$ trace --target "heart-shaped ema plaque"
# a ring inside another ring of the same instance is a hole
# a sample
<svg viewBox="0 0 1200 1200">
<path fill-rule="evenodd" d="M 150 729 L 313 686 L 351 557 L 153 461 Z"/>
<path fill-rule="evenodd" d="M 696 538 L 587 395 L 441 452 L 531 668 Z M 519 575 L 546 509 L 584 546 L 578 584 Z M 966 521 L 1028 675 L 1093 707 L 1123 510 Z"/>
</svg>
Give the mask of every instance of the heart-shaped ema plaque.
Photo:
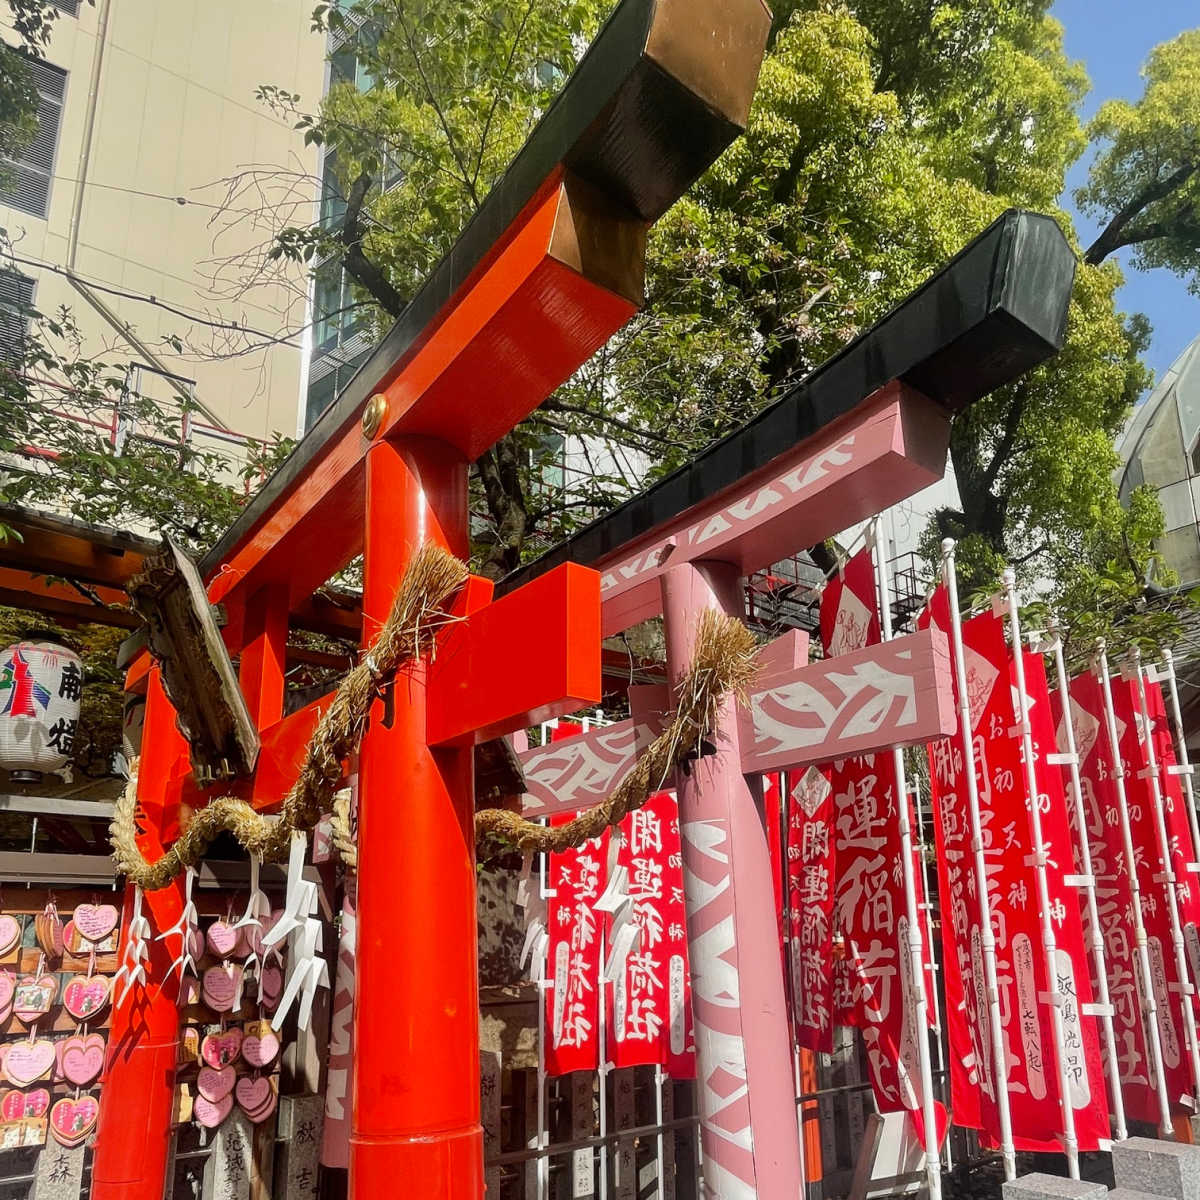
<svg viewBox="0 0 1200 1200">
<path fill-rule="evenodd" d="M 212 923 L 207 929 L 206 938 L 208 947 L 213 956 L 220 959 L 243 956 L 246 952 L 243 931 L 221 919 Z"/>
<path fill-rule="evenodd" d="M 201 1095 L 196 1096 L 193 1107 L 193 1117 L 198 1124 L 205 1128 L 214 1129 L 221 1125 L 233 1108 L 234 1097 L 231 1092 L 218 1102 L 210 1102 Z"/>
<path fill-rule="evenodd" d="M 63 923 L 55 911 L 48 910 L 35 916 L 35 933 L 39 946 L 48 959 L 57 960 L 62 958 L 64 951 L 64 930 Z"/>
<path fill-rule="evenodd" d="M 269 965 L 262 968 L 261 979 L 262 994 L 264 1007 L 269 1011 L 274 1010 L 278 1003 L 282 992 L 284 979 L 283 973 L 277 966 Z"/>
<path fill-rule="evenodd" d="M 280 1050 L 280 1040 L 267 1022 L 255 1023 L 253 1033 L 248 1030 L 243 1039 L 241 1049 L 242 1057 L 250 1066 L 260 1069 L 268 1067 L 276 1058 Z"/>
<path fill-rule="evenodd" d="M 7 1019 L 11 1013 L 16 986 L 16 977 L 12 972 L 5 970 L 0 972 L 0 1023 Z"/>
<path fill-rule="evenodd" d="M 0 914 L 0 957 L 6 956 L 17 947 L 21 939 L 22 931 L 20 922 L 13 916 L 9 914 Z"/>
<path fill-rule="evenodd" d="M 234 1027 L 219 1033 L 206 1035 L 200 1045 L 200 1056 L 203 1062 L 212 1068 L 219 1068 L 236 1063 L 244 1044 L 243 1033 L 240 1028 Z"/>
<path fill-rule="evenodd" d="M 55 1064 L 55 1044 L 47 1039 L 37 1039 L 33 1041 L 19 1041 L 11 1044 L 3 1060 L 2 1070 L 5 1078 L 19 1088 L 24 1088 L 49 1075 Z"/>
<path fill-rule="evenodd" d="M 109 1003 L 111 983 L 109 977 L 101 975 L 86 977 L 77 975 L 68 981 L 63 991 L 63 1004 L 70 1015 L 80 1022 L 90 1020 L 105 1009 Z"/>
<path fill-rule="evenodd" d="M 13 1010 L 18 1019 L 27 1025 L 43 1018 L 50 1010 L 58 996 L 58 977 L 54 975 L 24 975 L 17 981 L 13 1001 Z"/>
<path fill-rule="evenodd" d="M 202 995 L 205 1004 L 216 1012 L 225 1013 L 232 1011 L 241 980 L 242 967 L 232 964 L 225 964 L 211 967 L 204 972 L 202 979 Z"/>
<path fill-rule="evenodd" d="M 212 1103 L 216 1104 L 233 1092 L 236 1081 L 236 1073 L 233 1065 L 217 1069 L 204 1065 L 197 1074 L 197 1090 L 199 1095 Z"/>
<path fill-rule="evenodd" d="M 110 904 L 81 904 L 76 907 L 73 913 L 73 920 L 76 931 L 87 941 L 94 944 L 104 942 L 116 928 L 120 918 L 118 909 Z"/>
<path fill-rule="evenodd" d="M 78 1087 L 85 1087 L 98 1077 L 103 1069 L 106 1045 L 105 1038 L 99 1034 L 90 1034 L 85 1037 L 78 1035 L 70 1036 L 58 1045 L 58 1056 L 61 1073 L 66 1080 Z"/>
<path fill-rule="evenodd" d="M 237 1080 L 235 1094 L 238 1103 L 252 1123 L 257 1124 L 261 1123 L 271 1116 L 275 1110 L 277 1102 L 277 1095 L 269 1077 L 263 1076 L 244 1076 Z"/>
<path fill-rule="evenodd" d="M 82 1145 L 96 1128 L 99 1111 L 99 1104 L 96 1098 L 91 1096 L 82 1096 L 77 1099 L 65 1097 L 57 1101 L 50 1110 L 50 1130 L 56 1141 L 68 1148 Z"/>
<path fill-rule="evenodd" d="M 27 1118 L 36 1118 L 44 1116 L 50 1107 L 50 1091 L 44 1087 L 28 1091 L 7 1091 L 0 1100 L 0 1116 L 5 1121 L 15 1121 Z"/>
</svg>

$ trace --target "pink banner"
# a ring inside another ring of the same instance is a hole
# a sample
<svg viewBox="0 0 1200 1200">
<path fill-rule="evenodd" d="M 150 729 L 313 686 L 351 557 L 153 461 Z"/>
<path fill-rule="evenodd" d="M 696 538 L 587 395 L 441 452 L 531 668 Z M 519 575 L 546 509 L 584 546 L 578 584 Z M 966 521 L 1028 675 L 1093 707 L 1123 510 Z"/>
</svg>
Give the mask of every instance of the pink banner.
<svg viewBox="0 0 1200 1200">
<path fill-rule="evenodd" d="M 674 793 L 660 792 L 622 821 L 615 865 L 627 869 L 633 924 L 640 933 L 607 997 L 607 1056 L 615 1068 L 660 1064 L 673 1079 L 695 1078 L 694 1046 L 678 806 Z"/>
</svg>

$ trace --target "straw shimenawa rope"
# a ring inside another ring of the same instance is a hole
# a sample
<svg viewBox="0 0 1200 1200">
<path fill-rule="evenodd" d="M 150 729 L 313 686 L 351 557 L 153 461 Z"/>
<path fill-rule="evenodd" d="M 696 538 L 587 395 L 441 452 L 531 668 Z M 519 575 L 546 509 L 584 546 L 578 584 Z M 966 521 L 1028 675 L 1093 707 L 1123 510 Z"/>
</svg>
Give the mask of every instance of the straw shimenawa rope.
<svg viewBox="0 0 1200 1200">
<path fill-rule="evenodd" d="M 562 851 L 578 846 L 620 822 L 627 813 L 643 806 L 651 795 L 662 789 L 672 771 L 695 749 L 703 736 L 714 728 L 721 703 L 730 693 L 743 702 L 754 673 L 755 644 L 752 635 L 738 619 L 707 609 L 699 620 L 691 664 L 676 688 L 677 706 L 668 726 L 636 760 L 632 770 L 606 799 L 567 824 L 546 827 L 506 810 L 489 809 L 478 812 L 475 818 L 477 844 L 490 837 L 525 854 Z"/>
<path fill-rule="evenodd" d="M 429 544 L 417 553 L 406 572 L 389 617 L 365 659 L 347 675 L 314 732 L 299 777 L 283 801 L 278 819 L 262 816 L 240 797 L 221 796 L 197 812 L 177 841 L 154 863 L 147 861 L 137 843 L 136 766 L 114 813 L 111 835 L 117 869 L 144 890 L 162 889 L 187 868 L 197 866 L 209 844 L 223 831 L 231 831 L 245 849 L 268 863 L 285 860 L 294 831 L 312 829 L 323 813 L 333 810 L 333 839 L 350 871 L 357 868 L 357 850 L 350 830 L 348 789 L 339 790 L 345 759 L 359 746 L 370 704 L 381 685 L 404 664 L 431 649 L 437 631 L 449 620 L 446 605 L 467 579 L 467 567 L 443 549 Z M 677 706 L 666 728 L 637 759 L 633 768 L 608 798 L 568 824 L 547 828 L 506 810 L 486 809 L 475 816 L 476 843 L 499 844 L 525 852 L 566 850 L 600 834 L 646 802 L 715 725 L 721 703 L 731 694 L 743 701 L 754 670 L 755 643 L 749 631 L 736 619 L 707 609 L 698 623 L 691 664 L 676 688 Z"/>
<path fill-rule="evenodd" d="M 343 778 L 343 762 L 360 741 L 369 707 L 380 686 L 404 664 L 431 649 L 436 633 L 448 619 L 447 604 L 468 578 L 467 567 L 447 551 L 428 543 L 414 556 L 404 576 L 389 616 L 365 659 L 347 675 L 314 732 L 299 777 L 283 801 L 278 820 L 259 815 L 245 800 L 230 796 L 219 797 L 197 812 L 174 845 L 158 861 L 148 863 L 137 843 L 136 772 L 116 807 L 110 832 L 117 869 L 144 890 L 159 890 L 190 866 L 197 866 L 209 844 L 223 831 L 231 831 L 246 850 L 271 863 L 287 858 L 293 831 L 311 829 L 328 809 Z"/>
</svg>

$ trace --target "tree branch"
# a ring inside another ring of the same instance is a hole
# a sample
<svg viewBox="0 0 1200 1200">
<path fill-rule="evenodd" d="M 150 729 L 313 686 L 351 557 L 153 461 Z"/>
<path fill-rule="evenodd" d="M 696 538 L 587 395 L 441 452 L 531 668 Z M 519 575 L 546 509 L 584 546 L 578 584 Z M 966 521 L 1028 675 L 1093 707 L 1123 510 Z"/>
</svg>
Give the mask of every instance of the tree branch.
<svg viewBox="0 0 1200 1200">
<path fill-rule="evenodd" d="M 1185 163 L 1168 176 L 1148 184 L 1114 215 L 1106 227 L 1085 253 L 1084 260 L 1091 265 L 1098 265 L 1114 251 L 1130 243 L 1126 239 L 1126 230 L 1133 220 L 1150 205 L 1164 198 L 1184 185 L 1196 171 L 1200 163 Z"/>
<path fill-rule="evenodd" d="M 343 267 L 392 317 L 398 317 L 407 305 L 407 300 L 394 286 L 381 269 L 367 258 L 362 248 L 363 231 L 361 224 L 362 208 L 373 182 L 372 176 L 363 171 L 350 188 L 343 222 L 338 236 L 344 248 Z"/>
</svg>

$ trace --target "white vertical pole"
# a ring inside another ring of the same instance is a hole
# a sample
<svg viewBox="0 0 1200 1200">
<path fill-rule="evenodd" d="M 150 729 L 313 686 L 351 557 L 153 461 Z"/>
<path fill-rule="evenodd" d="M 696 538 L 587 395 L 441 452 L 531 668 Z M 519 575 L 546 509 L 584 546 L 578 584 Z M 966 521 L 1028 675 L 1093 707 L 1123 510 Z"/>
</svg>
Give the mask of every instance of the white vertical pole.
<svg viewBox="0 0 1200 1200">
<path fill-rule="evenodd" d="M 600 1140 L 599 1200 L 608 1200 L 608 1143 L 604 1140 L 607 1134 L 607 1128 L 606 1009 L 607 996 L 604 965 L 606 961 L 605 938 L 602 927 L 599 934 L 598 1007 L 598 1129 Z"/>
<path fill-rule="evenodd" d="M 1138 649 L 1132 646 L 1128 654 L 1131 670 L 1135 673 L 1147 755 L 1147 771 L 1151 786 L 1157 836 L 1161 860 L 1163 889 L 1167 898 L 1173 948 L 1184 1020 L 1184 1031 L 1192 1063 L 1192 1111 L 1200 1113 L 1200 1049 L 1192 997 L 1196 990 L 1189 971 L 1175 885 L 1176 879 L 1172 862 L 1170 840 L 1166 825 L 1163 800 L 1158 771 L 1157 759 L 1148 707 L 1145 679 Z"/>
<path fill-rule="evenodd" d="M 917 900 L 914 874 L 912 829 L 909 820 L 909 797 L 902 749 L 896 745 L 892 749 L 898 824 L 901 847 L 901 866 L 907 922 L 906 947 L 900 946 L 900 953 L 907 952 L 915 1011 L 911 1015 L 918 1054 L 927 1184 L 930 1200 L 941 1200 L 941 1175 L 938 1132 L 934 1101 L 928 1030 L 927 1000 L 924 973 L 924 945 L 923 926 Z M 879 591 L 882 634 L 885 641 L 892 640 L 891 585 L 886 543 L 881 544 L 876 523 L 873 528 L 874 562 Z"/>
<path fill-rule="evenodd" d="M 1192 777 L 1193 772 L 1187 747 L 1179 698 L 1173 653 L 1168 649 L 1164 649 L 1165 672 L 1176 731 L 1177 773 L 1182 776 L 1187 805 L 1187 812 L 1192 839 L 1192 848 L 1186 868 L 1193 873 L 1200 872 L 1200 835 Z"/>
<path fill-rule="evenodd" d="M 1160 1132 L 1164 1138 L 1172 1138 L 1173 1130 L 1164 1072 L 1155 993 L 1149 963 L 1147 940 L 1143 921 L 1136 858 L 1129 822 L 1127 797 L 1124 782 L 1125 773 L 1121 757 L 1104 639 L 1097 640 L 1096 656 L 1093 667 L 1101 683 L 1105 706 L 1106 730 L 1110 747 L 1114 782 L 1117 795 L 1126 873 L 1129 883 L 1137 953 L 1137 966 L 1140 977 L 1138 992 L 1143 1011 L 1143 1025 L 1151 1060 L 1150 1064 L 1160 1108 Z"/>
<path fill-rule="evenodd" d="M 1062 1139 L 1071 1179 L 1079 1179 L 1079 1156 L 1074 1114 L 1067 1069 L 1064 1020 L 1062 1008 L 1065 999 L 1059 988 L 1056 939 L 1050 901 L 1047 870 L 1047 854 L 1042 831 L 1040 796 L 1036 776 L 1035 755 L 1031 732 L 1018 599 L 1015 586 L 1015 571 L 1006 567 L 1001 575 L 1009 619 L 1009 632 L 1016 682 L 1018 708 L 1017 712 L 1033 845 L 1032 863 L 1034 867 L 1040 914 L 1041 934 L 1059 1090 L 1059 1103 L 1063 1126 Z"/>
<path fill-rule="evenodd" d="M 932 918 L 932 905 L 929 898 L 932 894 L 928 860 L 926 854 L 926 837 L 919 785 L 915 780 L 913 784 L 913 802 L 918 828 L 918 845 L 920 853 L 925 902 L 924 907 L 925 919 L 924 924 L 925 934 L 930 950 L 930 984 L 934 1017 L 935 1044 L 937 1049 L 937 1067 L 942 1086 L 943 1103 L 949 1108 L 949 1097 L 946 1090 L 947 1080 L 939 988 L 942 984 L 934 950 Z M 945 1165 L 948 1172 L 953 1166 L 950 1139 L 948 1135 L 945 1146 Z"/>
<path fill-rule="evenodd" d="M 546 1111 L 546 1086 L 547 1080 L 545 1050 L 546 1027 L 545 1022 L 545 1002 L 547 981 L 543 976 L 538 989 L 538 1033 L 540 1052 L 538 1056 L 537 1073 L 537 1147 L 540 1151 L 548 1146 L 548 1127 Z M 543 1156 L 538 1159 L 536 1188 L 537 1200 L 547 1200 L 549 1159 Z M 541 854 L 539 861 L 539 891 L 544 913 L 546 901 L 552 894 L 548 886 L 547 877 L 549 854 Z"/>
<path fill-rule="evenodd" d="M 1016 1179 L 1016 1164 L 1008 1090 L 1007 1054 L 1005 1048 L 999 998 L 995 948 L 976 772 L 976 763 L 973 744 L 954 555 L 955 543 L 952 538 L 942 541 L 943 561 L 943 580 L 946 586 L 951 614 L 951 641 L 958 695 L 958 706 L 967 787 L 968 813 L 971 828 L 976 890 L 980 906 L 981 940 L 993 1055 L 993 1086 L 1000 1124 L 1000 1137 L 1006 1180 Z"/>
<path fill-rule="evenodd" d="M 1091 941 L 1090 947 L 1097 984 L 1097 997 L 1105 1046 L 1106 1069 L 1113 1106 L 1116 1140 L 1124 1140 L 1127 1136 L 1126 1123 L 1120 1077 L 1118 1053 L 1113 1023 L 1113 1009 L 1108 988 L 1108 974 L 1102 929 L 1099 918 L 1096 897 L 1096 884 L 1091 857 L 1086 813 L 1082 793 L 1078 753 L 1071 716 L 1071 700 L 1062 644 L 1056 620 L 1052 619 L 1050 628 L 1057 686 L 1062 705 L 1066 747 L 1063 757 L 1069 769 L 1070 790 L 1074 807 L 1080 854 L 1079 866 L 1084 877 Z"/>
</svg>

